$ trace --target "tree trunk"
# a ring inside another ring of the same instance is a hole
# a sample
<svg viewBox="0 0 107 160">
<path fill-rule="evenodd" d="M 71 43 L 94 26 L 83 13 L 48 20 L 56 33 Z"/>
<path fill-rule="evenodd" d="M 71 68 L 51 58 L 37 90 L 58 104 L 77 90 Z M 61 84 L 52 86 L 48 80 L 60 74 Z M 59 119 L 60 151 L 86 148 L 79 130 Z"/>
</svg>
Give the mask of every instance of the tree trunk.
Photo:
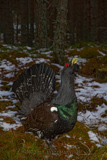
<svg viewBox="0 0 107 160">
<path fill-rule="evenodd" d="M 81 0 L 76 0 L 76 20 L 75 18 L 76 24 L 76 42 L 81 42 L 79 41 L 83 40 L 83 33 L 82 35 L 83 31 L 83 4 L 84 0 L 79 1 Z"/>
<path fill-rule="evenodd" d="M 56 10 L 57 6 L 56 8 L 57 4 L 54 3 L 58 0 L 52 1 L 54 0 L 48 0 L 48 10 L 47 19 L 48 17 L 49 31 L 48 33 L 49 37 L 48 35 L 49 43 L 50 48 L 51 47 L 53 43 L 54 31 L 54 23 L 56 16 Z"/>
<path fill-rule="evenodd" d="M 59 3 L 57 9 L 57 18 L 55 24 L 55 30 L 53 44 L 53 54 L 55 62 L 56 62 L 63 65 L 65 62 L 65 55 L 66 39 L 66 35 L 67 19 L 68 4 L 68 0 L 61 0 L 57 3 Z"/>
<path fill-rule="evenodd" d="M 12 1 L 6 0 L 1 4 L 4 6 L 3 13 L 3 20 L 2 24 L 3 22 L 2 28 L 3 26 L 4 38 L 4 43 L 13 44 L 14 42 L 14 36 L 13 21 L 12 6 Z"/>
<path fill-rule="evenodd" d="M 68 27 L 69 32 L 69 36 L 68 41 L 69 39 L 69 45 L 76 43 L 75 42 L 75 10 L 74 7 L 75 7 L 74 3 L 75 5 L 74 0 L 69 0 L 68 3 L 68 25 L 69 29 Z"/>
<path fill-rule="evenodd" d="M 21 0 L 21 41 L 22 45 L 27 45 L 28 43 L 29 36 L 29 32 L 28 25 L 29 25 L 28 18 L 28 0 Z"/>
<path fill-rule="evenodd" d="M 90 29 L 90 41 L 95 42 L 97 39 L 97 5 L 98 7 L 97 3 L 98 4 L 97 0 L 90 0 L 90 24 L 91 22 Z"/>
<path fill-rule="evenodd" d="M 90 31 L 90 0 L 85 0 L 84 3 L 84 8 L 83 6 L 84 14 L 83 19 L 84 17 L 83 24 L 83 41 L 89 41 Z"/>
<path fill-rule="evenodd" d="M 31 46 L 33 45 L 34 35 L 34 0 L 29 0 L 28 2 L 29 16 L 29 44 L 28 42 L 29 46 Z"/>
<path fill-rule="evenodd" d="M 102 1 L 103 0 L 98 0 L 98 25 L 97 29 L 98 41 L 101 42 L 107 41 L 107 1 L 106 0 Z"/>
<path fill-rule="evenodd" d="M 36 5 L 36 10 L 35 8 L 36 12 L 35 14 L 36 20 L 36 31 L 35 44 L 37 49 L 41 48 L 45 48 L 48 47 L 48 30 L 47 15 L 47 1 L 41 0 L 36 0 L 35 7 Z"/>
</svg>

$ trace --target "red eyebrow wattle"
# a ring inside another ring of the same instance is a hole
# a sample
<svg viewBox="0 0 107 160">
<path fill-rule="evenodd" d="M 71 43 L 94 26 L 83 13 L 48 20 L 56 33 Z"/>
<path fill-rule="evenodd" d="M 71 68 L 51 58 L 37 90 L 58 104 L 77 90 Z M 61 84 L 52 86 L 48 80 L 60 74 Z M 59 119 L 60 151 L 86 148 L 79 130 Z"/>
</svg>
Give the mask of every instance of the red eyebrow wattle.
<svg viewBox="0 0 107 160">
<path fill-rule="evenodd" d="M 65 64 L 65 68 L 66 68 L 70 65 L 69 64 L 70 63 Z"/>
</svg>

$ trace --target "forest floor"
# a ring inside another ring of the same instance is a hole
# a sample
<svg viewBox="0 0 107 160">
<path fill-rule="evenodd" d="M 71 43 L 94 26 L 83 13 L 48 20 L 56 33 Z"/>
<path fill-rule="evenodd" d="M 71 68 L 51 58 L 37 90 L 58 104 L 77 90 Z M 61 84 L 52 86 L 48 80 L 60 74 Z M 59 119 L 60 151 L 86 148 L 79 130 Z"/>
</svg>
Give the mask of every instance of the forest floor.
<svg viewBox="0 0 107 160">
<path fill-rule="evenodd" d="M 55 156 L 51 156 L 47 147 L 44 141 L 39 139 L 33 135 L 29 133 L 25 133 L 23 127 L 18 118 L 18 110 L 16 106 L 19 106 L 20 104 L 18 100 L 12 91 L 12 85 L 14 81 L 20 73 L 32 65 L 36 63 L 44 63 L 52 67 L 56 74 L 56 80 L 57 84 L 55 93 L 56 93 L 60 83 L 60 72 L 63 66 L 55 63 L 52 56 L 52 51 L 46 49 L 42 49 L 37 51 L 33 48 L 26 46 L 23 47 L 10 45 L 0 44 L 0 158 L 3 160 L 26 160 L 42 159 L 55 160 L 69 159 L 76 160 L 107 160 L 107 44 L 100 45 L 90 44 L 75 45 L 66 50 L 66 63 L 74 57 L 77 57 L 79 63 L 81 67 L 80 72 L 77 76 L 75 80 L 75 88 L 79 106 L 78 116 L 78 120 L 73 130 L 66 134 L 63 134 L 59 139 L 54 142 L 57 147 L 57 152 L 59 153 Z"/>
</svg>

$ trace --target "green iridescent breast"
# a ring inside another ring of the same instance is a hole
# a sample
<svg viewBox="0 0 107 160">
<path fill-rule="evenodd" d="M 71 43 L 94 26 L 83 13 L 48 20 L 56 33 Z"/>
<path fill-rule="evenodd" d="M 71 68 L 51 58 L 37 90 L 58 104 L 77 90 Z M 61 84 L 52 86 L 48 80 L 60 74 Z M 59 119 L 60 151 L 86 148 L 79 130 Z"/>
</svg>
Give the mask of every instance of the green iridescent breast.
<svg viewBox="0 0 107 160">
<path fill-rule="evenodd" d="M 63 118 L 69 121 L 75 121 L 77 118 L 77 114 L 78 106 L 77 102 L 73 102 L 75 103 L 71 103 L 66 105 L 59 105 L 55 106 L 57 107 L 62 118 Z"/>
</svg>

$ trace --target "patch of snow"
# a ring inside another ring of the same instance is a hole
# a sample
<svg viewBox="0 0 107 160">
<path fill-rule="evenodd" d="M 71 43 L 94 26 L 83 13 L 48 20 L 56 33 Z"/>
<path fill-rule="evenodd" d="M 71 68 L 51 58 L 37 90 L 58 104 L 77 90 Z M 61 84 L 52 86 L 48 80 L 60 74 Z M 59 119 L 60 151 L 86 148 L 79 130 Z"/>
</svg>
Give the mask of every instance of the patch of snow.
<svg viewBox="0 0 107 160">
<path fill-rule="evenodd" d="M 64 147 L 68 149 L 75 148 L 77 147 L 74 145 L 66 144 Z"/>
<path fill-rule="evenodd" d="M 12 100 L 13 104 L 15 104 L 20 101 L 16 99 L 14 99 Z"/>
<path fill-rule="evenodd" d="M 46 52 L 41 52 L 41 54 L 45 55 L 49 55 L 53 52 L 52 51 L 48 51 Z"/>
<path fill-rule="evenodd" d="M 13 71 L 15 69 L 15 65 L 14 65 L 9 61 L 8 61 L 5 59 L 1 61 L 0 65 L 0 69 L 3 69 L 7 71 Z"/>
<path fill-rule="evenodd" d="M 5 98 L 1 99 L 0 100 L 1 101 L 9 101 L 9 99 L 5 99 L 7 98 L 3 99 Z"/>
<path fill-rule="evenodd" d="M 99 128 L 99 130 L 103 130 L 101 129 L 106 130 L 107 130 L 107 125 L 104 125 L 104 123 L 107 123 L 107 117 L 102 117 L 103 113 L 104 115 L 106 110 L 107 110 L 107 106 L 105 104 L 101 104 L 103 105 L 97 107 L 96 110 L 97 111 L 92 111 L 86 110 L 86 113 L 78 112 L 78 118 L 77 116 L 78 121 L 82 122 L 91 127 L 94 126 Z M 101 125 L 102 126 L 99 126 L 99 122 Z"/>
<path fill-rule="evenodd" d="M 99 137 L 101 140 L 103 145 L 107 144 L 107 137 L 103 136 L 105 137 Z"/>
<path fill-rule="evenodd" d="M 16 121 L 16 123 L 15 124 L 11 124 L 4 122 L 0 122 L 0 126 L 3 127 L 3 131 L 9 131 L 10 129 L 14 129 L 14 130 L 21 126 L 22 126 L 20 122 Z"/>
<path fill-rule="evenodd" d="M 11 109 L 15 108 L 14 104 L 13 106 L 7 106 L 6 109 Z"/>
<path fill-rule="evenodd" d="M 99 140 L 96 134 L 91 131 L 88 131 L 88 132 L 90 139 L 91 140 L 93 141 L 91 142 L 98 142 L 99 144 Z"/>
<path fill-rule="evenodd" d="M 12 72 L 10 73 L 8 73 L 4 75 L 7 79 L 8 78 L 14 77 L 14 73 Z"/>
<path fill-rule="evenodd" d="M 54 56 L 49 55 L 53 52 L 51 51 L 47 51 L 45 52 L 41 52 L 42 55 L 46 55 L 48 57 L 52 58 Z"/>
<path fill-rule="evenodd" d="M 70 138 L 72 138 L 67 134 L 66 133 L 65 137 Z"/>
<path fill-rule="evenodd" d="M 0 116 L 5 117 L 14 117 L 17 112 L 18 111 L 13 111 L 9 110 L 6 112 L 4 111 L 0 112 Z"/>
<path fill-rule="evenodd" d="M 96 96 L 100 98 L 103 97 L 106 101 L 107 99 L 107 83 L 101 83 L 103 84 L 96 82 L 91 78 L 81 77 L 83 76 L 78 75 L 77 79 L 76 77 L 76 82 L 78 85 L 79 86 L 75 89 L 76 91 L 76 95 L 77 93 L 78 100 L 85 102 L 89 101 L 93 98 L 92 97 Z"/>
<path fill-rule="evenodd" d="M 46 48 L 42 48 L 35 51 L 39 52 L 44 52 L 48 49 Z"/>
<path fill-rule="evenodd" d="M 40 58 L 36 58 L 35 64 L 36 63 L 37 64 L 42 63 L 46 63 L 51 61 L 48 59 Z"/>
<path fill-rule="evenodd" d="M 74 157 L 73 156 L 73 154 L 71 154 L 67 157 L 70 158 Z"/>
<path fill-rule="evenodd" d="M 102 148 L 102 145 L 100 144 L 96 144 L 97 148 Z"/>
<path fill-rule="evenodd" d="M 7 86 L 8 85 L 11 85 L 9 86 L 13 85 L 13 82 L 8 82 Z"/>
<path fill-rule="evenodd" d="M 2 98 L 4 96 L 11 96 L 12 94 L 12 92 L 8 91 L 0 91 L 0 98 Z"/>
<path fill-rule="evenodd" d="M 105 54 L 99 50 L 97 51 L 103 56 L 107 55 Z"/>
<path fill-rule="evenodd" d="M 107 125 L 105 124 L 99 124 L 98 127 L 98 131 L 107 131 Z"/>
<path fill-rule="evenodd" d="M 55 63 L 52 63 L 52 65 L 54 65 L 58 67 L 58 68 L 62 70 L 63 68 L 64 67 L 60 65 Z"/>
<path fill-rule="evenodd" d="M 76 50 L 79 52 L 85 48 L 77 48 Z"/>
<path fill-rule="evenodd" d="M 67 50 L 64 51 L 67 52 L 74 50 L 74 47 L 73 49 L 71 45 Z"/>
<path fill-rule="evenodd" d="M 22 126 L 21 122 L 20 122 L 18 117 L 16 115 L 17 111 L 15 111 L 7 110 L 7 112 L 5 111 L 0 112 L 0 116 L 3 117 L 12 117 L 15 121 L 15 123 L 13 124 L 8 123 L 4 122 L 0 122 L 0 126 L 3 127 L 3 131 L 9 131 L 10 129 L 14 129 L 14 130 L 19 127 Z M 9 106 L 5 108 L 8 109 L 10 108 L 11 109 L 15 107 L 16 106 Z M 3 120 L 2 118 L 1 120 Z"/>
<path fill-rule="evenodd" d="M 88 133 L 91 141 L 96 143 L 96 146 L 99 148 L 103 147 L 101 146 L 107 144 L 107 137 L 102 136 L 98 136 L 96 132 L 96 134 L 91 131 L 88 132 Z"/>
<path fill-rule="evenodd" d="M 12 49 L 12 46 L 6 44 L 2 44 L 3 47 L 10 49 Z"/>
<path fill-rule="evenodd" d="M 61 82 L 60 75 L 55 75 L 56 79 L 59 79 Z"/>
<path fill-rule="evenodd" d="M 31 47 L 27 46 L 25 47 L 29 50 L 33 49 Z"/>
<path fill-rule="evenodd" d="M 23 64 L 25 64 L 29 63 L 33 61 L 33 59 L 29 57 L 24 57 L 26 58 L 20 57 L 22 58 L 16 58 L 16 60 Z"/>
</svg>

